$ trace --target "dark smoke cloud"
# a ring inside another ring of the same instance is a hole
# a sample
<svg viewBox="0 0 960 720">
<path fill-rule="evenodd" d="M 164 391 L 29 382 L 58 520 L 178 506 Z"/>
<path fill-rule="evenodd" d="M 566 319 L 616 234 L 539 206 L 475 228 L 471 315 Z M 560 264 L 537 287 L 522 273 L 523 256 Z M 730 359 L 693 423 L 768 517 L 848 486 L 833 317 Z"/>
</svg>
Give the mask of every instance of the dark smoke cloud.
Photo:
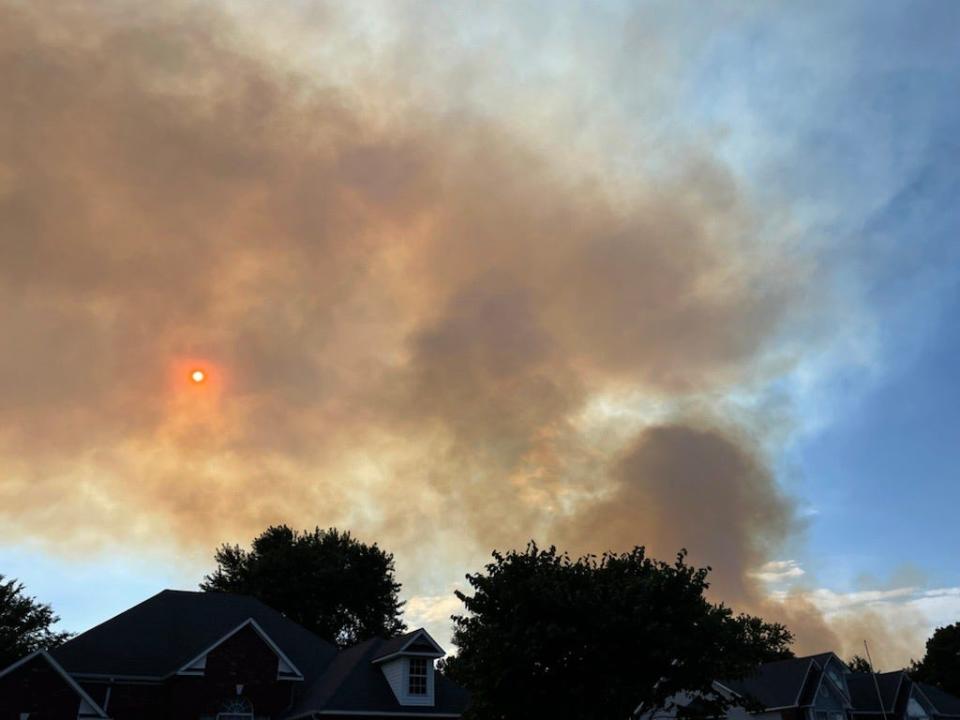
<svg viewBox="0 0 960 720">
<path fill-rule="evenodd" d="M 269 522 L 349 525 L 397 550 L 413 588 L 447 581 L 494 547 L 518 546 L 531 537 L 560 541 L 577 553 L 646 544 L 663 556 L 687 546 L 696 560 L 714 565 L 717 596 L 751 607 L 762 601 L 747 573 L 771 557 L 796 527 L 790 502 L 778 490 L 756 438 L 716 413 L 717 399 L 767 381 L 765 364 L 786 324 L 808 296 L 814 257 L 784 257 L 760 231 L 759 212 L 710 152 L 679 154 L 669 178 L 638 174 L 629 184 L 609 179 L 603 158 L 580 170 L 528 144 L 510 124 L 464 110 L 432 112 L 400 47 L 373 83 L 344 81 L 345 67 L 294 70 L 252 43 L 250 29 L 211 4 L 25 3 L 0 3 L 0 323 L 0 515 L 6 535 L 80 548 L 163 540 L 192 548 L 248 538 Z M 348 48 L 336 11 L 317 5 L 318 38 Z M 209 369 L 209 385 L 191 388 L 185 376 L 198 363 Z M 658 417 L 643 417 L 645 402 L 662 408 Z"/>
</svg>

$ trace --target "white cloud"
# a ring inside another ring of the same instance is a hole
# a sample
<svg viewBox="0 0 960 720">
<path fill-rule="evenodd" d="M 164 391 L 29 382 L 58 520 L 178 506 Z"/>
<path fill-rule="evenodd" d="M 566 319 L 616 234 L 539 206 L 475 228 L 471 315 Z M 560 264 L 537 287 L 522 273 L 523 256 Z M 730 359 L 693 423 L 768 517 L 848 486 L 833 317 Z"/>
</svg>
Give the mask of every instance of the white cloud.
<svg viewBox="0 0 960 720">
<path fill-rule="evenodd" d="M 786 580 L 803 576 L 806 573 L 796 560 L 781 560 L 767 562 L 758 569 L 750 574 L 753 577 L 767 583 L 775 583 L 782 582 Z"/>
</svg>

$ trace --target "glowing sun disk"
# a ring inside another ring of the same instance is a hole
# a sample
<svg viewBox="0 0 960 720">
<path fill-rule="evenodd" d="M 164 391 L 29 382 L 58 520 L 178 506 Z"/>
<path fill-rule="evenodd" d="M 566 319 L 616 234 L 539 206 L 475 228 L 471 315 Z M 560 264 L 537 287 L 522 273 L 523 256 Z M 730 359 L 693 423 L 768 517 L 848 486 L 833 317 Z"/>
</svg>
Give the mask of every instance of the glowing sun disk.
<svg viewBox="0 0 960 720">
<path fill-rule="evenodd" d="M 197 369 L 191 373 L 191 380 L 195 383 L 201 383 L 205 380 L 206 376 L 205 372 L 201 370 Z"/>
</svg>

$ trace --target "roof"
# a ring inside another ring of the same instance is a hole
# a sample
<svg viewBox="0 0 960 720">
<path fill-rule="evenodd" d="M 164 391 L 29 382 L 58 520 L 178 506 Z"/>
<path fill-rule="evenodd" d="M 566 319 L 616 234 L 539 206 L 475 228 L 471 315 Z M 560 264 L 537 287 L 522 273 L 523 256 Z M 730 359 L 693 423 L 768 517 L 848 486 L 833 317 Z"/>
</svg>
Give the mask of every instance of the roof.
<svg viewBox="0 0 960 720">
<path fill-rule="evenodd" d="M 793 658 L 762 664 L 753 675 L 737 680 L 722 680 L 721 684 L 742 696 L 753 699 L 767 709 L 797 706 L 808 676 L 814 667 L 814 656 Z"/>
<path fill-rule="evenodd" d="M 338 651 L 333 645 L 254 598 L 242 595 L 166 590 L 77 636 L 50 653 L 71 674 L 160 678 L 169 675 L 251 618 L 283 651 L 309 681 L 315 678 L 332 660 Z"/>
<path fill-rule="evenodd" d="M 812 704 L 819 681 L 828 662 L 837 656 L 833 653 L 821 653 L 808 656 L 767 663 L 759 667 L 753 675 L 740 680 L 723 680 L 720 684 L 742 696 L 756 701 L 768 710 L 776 708 L 803 707 Z M 913 684 L 906 672 L 899 670 L 878 674 L 845 672 L 844 676 L 849 693 L 851 710 L 855 714 L 878 715 L 882 712 L 895 716 L 903 711 L 907 696 L 904 690 Z M 934 705 L 938 715 L 960 717 L 960 699 L 936 687 L 923 683 L 914 683 Z"/>
<path fill-rule="evenodd" d="M 373 661 L 408 652 L 437 657 L 444 653 L 423 629 L 390 639 L 373 638 L 343 651 L 251 596 L 230 594 L 165 590 L 53 649 L 47 659 L 77 680 L 84 681 L 102 676 L 125 678 L 160 679 L 172 675 L 240 629 L 250 624 L 278 656 L 299 670 L 304 680 L 298 692 L 299 700 L 288 718 L 317 712 L 356 713 L 396 713 L 408 710 L 417 716 L 459 716 L 466 709 L 468 693 L 438 672 L 435 676 L 435 705 L 410 708 L 400 706 L 381 668 Z"/>
<path fill-rule="evenodd" d="M 441 658 L 445 653 L 424 629 L 418 629 L 411 632 L 383 641 L 372 662 L 379 662 L 401 653 L 407 652 L 432 655 Z"/>
<path fill-rule="evenodd" d="M 321 709 L 327 712 L 396 712 L 398 708 L 397 700 L 384 676 L 380 666 L 373 663 L 377 658 L 397 653 L 417 632 L 387 640 L 379 638 L 370 639 L 338 654 L 325 673 L 307 689 L 289 717 L 293 717 Z M 458 715 L 464 711 L 468 702 L 468 693 L 443 675 L 435 673 L 435 704 L 431 706 L 418 706 L 407 710 L 418 715 Z M 404 642 L 397 642 L 405 637 Z"/>
<path fill-rule="evenodd" d="M 881 712 L 880 704 L 877 693 L 878 685 L 883 702 L 883 712 L 894 713 L 899 687 L 906 677 L 903 671 L 892 671 L 892 672 L 872 674 L 868 673 L 850 673 L 846 677 L 854 712 L 877 713 Z"/>
<path fill-rule="evenodd" d="M 943 715 L 954 716 L 960 716 L 960 698 L 957 697 L 939 688 L 925 683 L 916 683 L 922 692 L 933 704 L 938 712 Z"/>
<path fill-rule="evenodd" d="M 0 671 L 0 677 L 4 676 L 32 663 L 38 661 L 45 661 L 81 699 L 86 704 L 88 712 L 93 712 L 97 718 L 107 718 L 108 716 L 98 703 L 82 688 L 46 650 L 38 650 L 15 662 Z"/>
<path fill-rule="evenodd" d="M 829 662 L 833 660 L 846 667 L 834 652 L 824 652 L 816 654 L 766 663 L 760 666 L 753 675 L 737 680 L 724 680 L 720 683 L 743 697 L 751 698 L 767 709 L 791 707 L 801 707 L 812 705 L 822 676 Z"/>
</svg>

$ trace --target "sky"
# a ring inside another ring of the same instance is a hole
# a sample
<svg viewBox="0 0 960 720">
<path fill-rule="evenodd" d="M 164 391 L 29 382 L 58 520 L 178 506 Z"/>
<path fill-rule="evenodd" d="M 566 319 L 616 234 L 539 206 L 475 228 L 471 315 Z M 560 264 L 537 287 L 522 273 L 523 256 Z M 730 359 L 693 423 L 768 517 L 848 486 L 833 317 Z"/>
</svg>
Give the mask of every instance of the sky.
<svg viewBox="0 0 960 720">
<path fill-rule="evenodd" d="M 919 656 L 932 628 L 960 620 L 958 500 L 960 300 L 960 143 L 960 5 L 950 2 L 695 3 L 691 2 L 377 2 L 349 5 L 316 1 L 0 2 L 0 358 L 0 571 L 55 608 L 66 630 L 81 631 L 165 587 L 196 588 L 220 542 L 245 544 L 268 525 L 341 527 L 394 553 L 408 618 L 448 645 L 455 590 L 497 550 L 552 543 L 574 554 L 645 547 L 663 559 L 686 547 L 693 563 L 712 566 L 712 597 L 792 627 L 798 652 L 858 653 L 867 639 L 877 664 L 889 670 Z"/>
</svg>

